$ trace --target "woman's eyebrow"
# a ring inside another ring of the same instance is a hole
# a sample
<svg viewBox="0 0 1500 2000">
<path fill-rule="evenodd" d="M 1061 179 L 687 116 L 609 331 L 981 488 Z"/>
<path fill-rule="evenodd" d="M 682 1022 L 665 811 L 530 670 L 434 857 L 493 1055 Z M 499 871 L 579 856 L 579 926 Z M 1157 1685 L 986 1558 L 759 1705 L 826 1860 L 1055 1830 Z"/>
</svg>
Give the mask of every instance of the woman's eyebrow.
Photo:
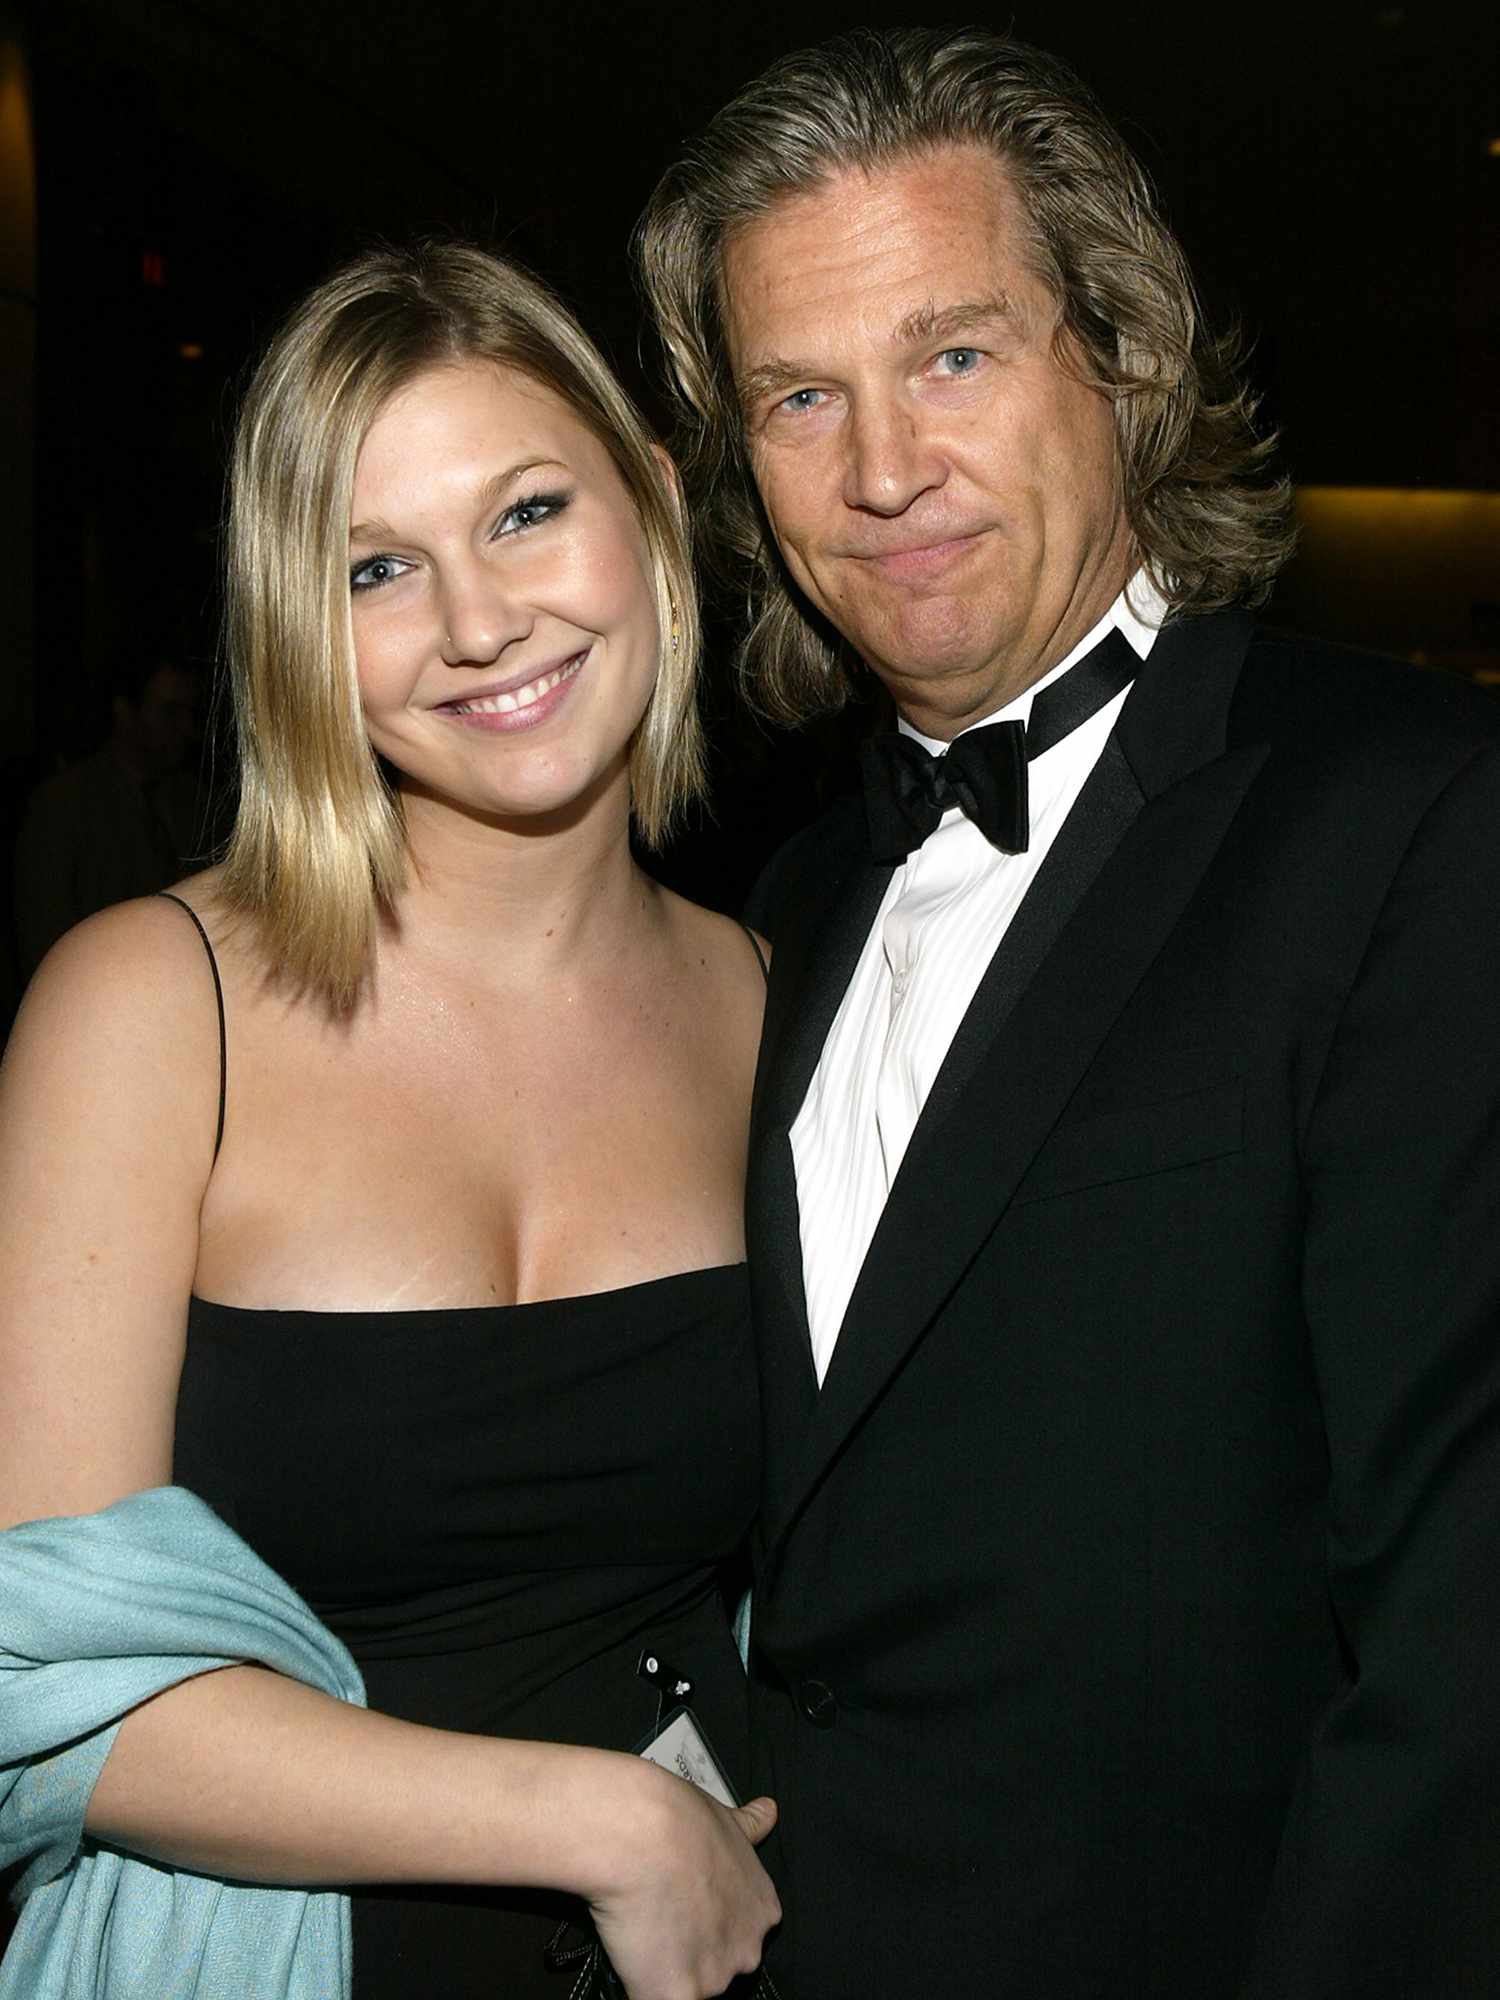
<svg viewBox="0 0 1500 2000">
<path fill-rule="evenodd" d="M 349 532 L 350 544 L 364 544 L 397 539 L 394 529 L 384 520 L 377 518 L 366 522 L 352 523 Z"/>
<path fill-rule="evenodd" d="M 562 461 L 541 454 L 521 459 L 482 482 L 476 492 L 476 505 L 482 509 L 497 502 L 509 488 L 529 473 L 545 467 L 564 471 L 568 470 Z M 398 533 L 385 519 L 377 519 L 351 524 L 349 539 L 352 544 L 401 539 Z"/>
<path fill-rule="evenodd" d="M 480 506 L 496 502 L 518 481 L 530 473 L 545 468 L 567 471 L 563 462 L 542 453 L 520 459 L 483 483 L 477 495 Z"/>
</svg>

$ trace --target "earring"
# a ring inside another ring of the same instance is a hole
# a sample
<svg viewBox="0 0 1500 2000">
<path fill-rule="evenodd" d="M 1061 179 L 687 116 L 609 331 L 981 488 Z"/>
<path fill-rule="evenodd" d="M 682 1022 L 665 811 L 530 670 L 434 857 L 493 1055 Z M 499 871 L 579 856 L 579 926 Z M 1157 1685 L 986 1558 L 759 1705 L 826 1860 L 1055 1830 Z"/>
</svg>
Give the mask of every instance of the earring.
<svg viewBox="0 0 1500 2000">
<path fill-rule="evenodd" d="M 671 649 L 674 656 L 678 655 L 680 648 L 680 632 L 678 612 L 674 601 L 671 605 L 671 618 L 670 637 Z"/>
</svg>

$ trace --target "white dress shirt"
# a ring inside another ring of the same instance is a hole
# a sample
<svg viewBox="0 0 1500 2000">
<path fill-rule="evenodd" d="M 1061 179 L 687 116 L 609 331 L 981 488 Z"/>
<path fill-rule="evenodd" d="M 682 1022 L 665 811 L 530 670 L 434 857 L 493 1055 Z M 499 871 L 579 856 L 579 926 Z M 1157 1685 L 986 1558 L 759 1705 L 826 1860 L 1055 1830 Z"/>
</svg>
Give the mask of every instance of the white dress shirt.
<svg viewBox="0 0 1500 2000">
<path fill-rule="evenodd" d="M 812 1352 L 819 1384 L 825 1377 L 854 1285 L 922 1108 L 981 978 L 1092 770 L 1128 696 L 1128 687 L 1029 766 L 1030 835 L 1028 849 L 1013 856 L 995 848 L 958 808 L 949 809 L 933 833 L 893 873 L 791 1131 Z M 982 723 L 1028 719 L 1035 695 L 1069 669 L 1117 625 L 1141 660 L 1152 646 L 1166 607 L 1144 574 L 1139 574 L 1077 647 L 1042 679 Z M 947 746 L 922 737 L 903 721 L 899 726 L 936 755 Z"/>
</svg>

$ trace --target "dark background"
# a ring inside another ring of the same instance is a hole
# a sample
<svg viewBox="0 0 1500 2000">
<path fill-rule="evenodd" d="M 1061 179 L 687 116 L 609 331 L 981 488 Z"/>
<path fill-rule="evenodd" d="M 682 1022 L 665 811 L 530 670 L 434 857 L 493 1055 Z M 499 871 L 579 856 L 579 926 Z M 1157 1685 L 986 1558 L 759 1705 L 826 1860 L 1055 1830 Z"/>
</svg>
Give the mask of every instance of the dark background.
<svg viewBox="0 0 1500 2000">
<path fill-rule="evenodd" d="M 388 0 L 381 7 L 285 0 L 52 0 L 29 11 L 0 0 L 0 864 L 30 783 L 104 739 L 116 663 L 143 640 L 209 664 L 217 642 L 216 558 L 224 444 L 245 362 L 301 289 L 373 236 L 460 230 L 516 253 L 563 291 L 650 408 L 657 405 L 625 246 L 658 169 L 725 96 L 779 52 L 860 22 L 964 19 L 965 10 L 760 0 L 750 8 Z M 1280 621 L 1500 681 L 1500 9 L 1463 4 L 1090 7 L 1056 0 L 983 17 L 1058 50 L 1093 83 L 1153 172 L 1198 271 L 1212 316 L 1240 318 L 1255 341 L 1253 372 L 1298 484 L 1305 543 L 1272 608 Z M 773 840 L 811 808 L 826 744 L 777 741 L 735 710 L 721 643 L 710 660 L 707 697 L 718 757 L 718 819 L 700 819 L 664 862 L 668 876 L 728 905 Z M 0 890 L 0 1026 L 8 1004 L 5 894 Z"/>
<path fill-rule="evenodd" d="M 0 746 L 14 803 L 30 777 L 75 757 L 106 733 L 112 660 L 144 633 L 205 662 L 217 644 L 216 560 L 224 441 L 247 359 L 303 287 L 373 236 L 459 230 L 509 249 L 561 289 L 650 408 L 659 409 L 627 253 L 629 232 L 659 168 L 728 93 L 780 51 L 863 21 L 961 20 L 964 11 L 771 1 L 748 8 L 393 0 L 379 8 L 289 0 L 53 0 L 24 14 L 0 0 L 0 25 L 27 77 L 35 175 L 34 259 L 11 255 L 4 357 L 13 468 L 6 526 L 10 605 L 0 661 Z M 1272 613 L 1293 624 L 1500 679 L 1500 9 L 1464 5 L 1096 8 L 1058 1 L 985 17 L 1062 52 L 1093 83 L 1153 172 L 1200 276 L 1211 317 L 1241 319 L 1254 341 L 1253 371 L 1302 493 L 1306 540 Z M 706 691 L 720 765 L 718 821 L 700 821 L 665 864 L 674 879 L 730 902 L 772 839 L 807 808 L 822 746 L 779 744 L 736 714 L 719 644 Z"/>
</svg>

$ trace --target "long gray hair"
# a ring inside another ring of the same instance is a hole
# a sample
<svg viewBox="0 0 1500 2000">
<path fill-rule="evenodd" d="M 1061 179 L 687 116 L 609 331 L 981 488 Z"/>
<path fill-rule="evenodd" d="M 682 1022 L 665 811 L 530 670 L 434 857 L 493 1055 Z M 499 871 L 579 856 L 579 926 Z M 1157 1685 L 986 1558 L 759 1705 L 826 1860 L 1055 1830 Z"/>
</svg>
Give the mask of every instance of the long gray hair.
<svg viewBox="0 0 1500 2000">
<path fill-rule="evenodd" d="M 712 556 L 750 608 L 739 664 L 750 699 L 777 720 L 796 724 L 845 700 L 847 651 L 793 588 L 778 555 L 753 487 L 723 327 L 721 249 L 735 231 L 846 168 L 878 168 L 947 145 L 982 146 L 1002 160 L 1030 222 L 1034 268 L 1061 305 L 1055 340 L 1058 362 L 1104 389 L 1113 399 L 1124 501 L 1136 553 L 1176 613 L 1261 601 L 1293 546 L 1288 482 L 1268 470 L 1272 442 L 1257 435 L 1237 339 L 1205 331 L 1183 253 L 1161 217 L 1148 177 L 1083 85 L 1060 61 L 1030 46 L 985 30 L 860 30 L 780 60 L 725 107 L 660 179 L 636 239 L 647 293 L 666 349 L 679 413 L 678 457 L 702 514 Z"/>
</svg>

